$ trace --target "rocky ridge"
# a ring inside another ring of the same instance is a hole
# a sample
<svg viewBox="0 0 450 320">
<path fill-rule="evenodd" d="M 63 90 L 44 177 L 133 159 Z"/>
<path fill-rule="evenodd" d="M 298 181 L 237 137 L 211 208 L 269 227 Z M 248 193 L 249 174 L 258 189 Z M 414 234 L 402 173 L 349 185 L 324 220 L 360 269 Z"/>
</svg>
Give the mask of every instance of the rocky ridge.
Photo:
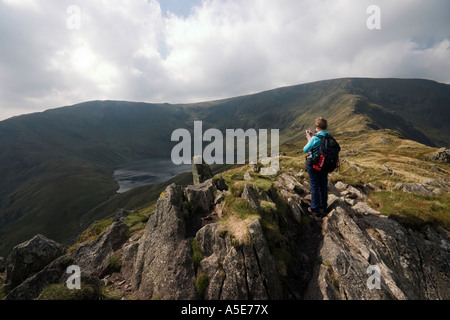
<svg viewBox="0 0 450 320">
<path fill-rule="evenodd" d="M 61 246 L 40 235 L 14 249 L 5 261 L 5 299 L 43 299 L 43 291 L 54 283 L 64 284 L 68 278 L 66 268 L 70 265 L 80 266 L 82 284 L 96 282 L 98 286 L 105 285 L 116 292 L 115 298 L 132 299 L 188 300 L 195 299 L 218 300 L 339 299 L 450 299 L 450 233 L 442 227 L 428 225 L 421 230 L 412 230 L 370 208 L 367 202 L 367 193 L 373 186 L 356 187 L 340 182 L 329 184 L 329 214 L 322 219 L 313 219 L 305 214 L 309 201 L 309 184 L 302 171 L 280 173 L 270 187 L 261 187 L 261 180 L 256 173 L 248 171 L 239 187 L 219 176 L 204 178 L 185 188 L 172 184 L 161 195 L 142 230 L 132 233 L 124 221 L 132 212 L 119 210 L 111 223 L 101 235 L 71 251 L 63 251 Z M 39 257 L 40 264 L 31 263 Z M 235 221 L 236 214 L 242 218 Z"/>
</svg>

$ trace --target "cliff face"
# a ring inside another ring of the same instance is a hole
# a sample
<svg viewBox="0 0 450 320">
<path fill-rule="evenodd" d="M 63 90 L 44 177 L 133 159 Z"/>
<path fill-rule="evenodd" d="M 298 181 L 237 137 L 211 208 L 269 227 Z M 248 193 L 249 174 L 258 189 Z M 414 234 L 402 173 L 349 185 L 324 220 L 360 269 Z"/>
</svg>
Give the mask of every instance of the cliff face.
<svg viewBox="0 0 450 320">
<path fill-rule="evenodd" d="M 70 253 L 49 257 L 41 270 L 29 270 L 28 274 L 20 273 L 21 284 L 9 280 L 18 278 L 15 269 L 9 266 L 26 264 L 28 259 L 13 252 L 7 260 L 7 276 L 8 292 L 5 299 L 36 299 L 50 283 L 65 283 L 68 277 L 65 269 L 69 265 L 77 265 L 81 268 L 82 286 L 87 279 L 98 279 L 118 292 L 119 297 L 130 299 L 145 299 L 182 300 L 199 299 L 215 300 L 226 299 L 256 300 L 301 299 L 450 299 L 450 245 L 449 232 L 440 227 L 427 226 L 421 231 L 414 231 L 370 208 L 366 202 L 366 189 L 346 185 L 340 182 L 329 186 L 331 211 L 324 219 L 315 220 L 305 215 L 309 200 L 309 187 L 302 173 L 281 173 L 271 187 L 262 187 L 261 180 L 252 178 L 251 173 L 245 175 L 246 179 L 240 188 L 218 176 L 187 188 L 172 184 L 163 192 L 144 228 L 132 233 L 124 221 L 130 213 L 123 210 L 118 212 L 109 227 L 96 239 L 86 242 Z M 112 268 L 113 259 L 119 260 L 119 267 Z"/>
<path fill-rule="evenodd" d="M 324 221 L 323 228 L 323 242 L 318 254 L 320 264 L 316 269 L 306 295 L 308 299 L 349 299 L 353 300 L 398 299 L 418 300 L 441 299 L 446 300 L 450 298 L 450 254 L 449 232 L 439 227 L 435 229 L 428 225 L 422 233 L 408 229 L 393 220 L 381 215 L 368 214 L 363 210 L 351 208 L 341 200 L 337 200 L 336 207 Z"/>
</svg>

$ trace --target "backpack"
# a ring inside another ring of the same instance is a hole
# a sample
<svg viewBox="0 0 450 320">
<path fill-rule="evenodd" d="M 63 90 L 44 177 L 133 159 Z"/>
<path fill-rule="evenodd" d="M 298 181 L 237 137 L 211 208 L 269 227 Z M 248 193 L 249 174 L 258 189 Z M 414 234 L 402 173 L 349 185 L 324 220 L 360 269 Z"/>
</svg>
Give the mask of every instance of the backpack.
<svg viewBox="0 0 450 320">
<path fill-rule="evenodd" d="M 317 137 L 321 139 L 321 143 L 319 147 L 313 150 L 313 154 L 315 151 L 316 153 L 312 160 L 313 168 L 319 172 L 330 173 L 339 167 L 339 153 L 341 149 L 339 144 L 329 133 L 324 136 L 318 135 Z"/>
</svg>

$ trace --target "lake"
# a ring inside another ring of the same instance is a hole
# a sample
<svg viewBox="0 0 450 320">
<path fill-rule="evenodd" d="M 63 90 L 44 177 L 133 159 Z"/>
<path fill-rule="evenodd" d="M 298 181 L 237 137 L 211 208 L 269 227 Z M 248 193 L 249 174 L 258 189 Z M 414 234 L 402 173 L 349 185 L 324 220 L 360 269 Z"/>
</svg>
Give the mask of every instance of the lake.
<svg viewBox="0 0 450 320">
<path fill-rule="evenodd" d="M 120 189 L 116 192 L 122 193 L 141 186 L 160 182 L 164 182 L 182 173 L 192 171 L 192 165 L 175 165 L 171 159 L 146 159 L 120 165 L 114 170 L 113 178 L 118 182 Z"/>
</svg>

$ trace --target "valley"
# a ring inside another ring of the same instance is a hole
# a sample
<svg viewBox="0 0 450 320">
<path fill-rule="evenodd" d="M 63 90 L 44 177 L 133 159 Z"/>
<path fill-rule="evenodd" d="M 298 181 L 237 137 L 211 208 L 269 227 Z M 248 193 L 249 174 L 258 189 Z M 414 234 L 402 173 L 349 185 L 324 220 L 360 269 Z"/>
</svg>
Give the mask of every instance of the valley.
<svg viewBox="0 0 450 320">
<path fill-rule="evenodd" d="M 119 187 L 118 194 L 123 193 L 138 187 L 167 181 L 182 173 L 189 172 L 192 170 L 192 165 L 186 165 L 182 164 L 178 165 L 174 164 L 171 159 L 145 159 L 119 165 L 114 170 L 113 178 L 118 183 Z"/>
</svg>

